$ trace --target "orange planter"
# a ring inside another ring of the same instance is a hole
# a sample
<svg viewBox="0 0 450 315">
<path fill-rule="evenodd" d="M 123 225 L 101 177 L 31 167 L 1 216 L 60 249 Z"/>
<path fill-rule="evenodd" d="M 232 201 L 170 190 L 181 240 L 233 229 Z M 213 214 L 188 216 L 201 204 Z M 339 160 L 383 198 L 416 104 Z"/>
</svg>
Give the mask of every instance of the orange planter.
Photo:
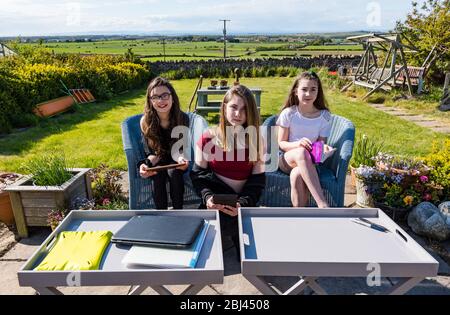
<svg viewBox="0 0 450 315">
<path fill-rule="evenodd" d="M 14 224 L 14 216 L 10 200 L 9 193 L 7 192 L 0 192 L 0 221 L 1 221 L 7 225 L 11 225 Z"/>
<path fill-rule="evenodd" d="M 67 110 L 74 104 L 74 99 L 70 96 L 66 96 L 62 97 L 45 102 L 38 104 L 34 111 L 35 114 L 41 117 L 48 117 L 56 115 L 63 112 Z"/>
</svg>

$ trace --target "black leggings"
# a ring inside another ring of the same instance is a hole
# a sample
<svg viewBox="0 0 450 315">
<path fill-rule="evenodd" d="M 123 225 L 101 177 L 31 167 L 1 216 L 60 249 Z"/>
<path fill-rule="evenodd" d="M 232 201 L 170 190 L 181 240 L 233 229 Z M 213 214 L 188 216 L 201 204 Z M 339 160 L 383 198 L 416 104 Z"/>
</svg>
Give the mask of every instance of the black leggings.
<svg viewBox="0 0 450 315">
<path fill-rule="evenodd" d="M 183 209 L 184 185 L 184 180 L 183 175 L 184 171 L 176 169 L 170 169 L 166 170 L 158 171 L 157 174 L 151 177 L 153 181 L 152 189 L 154 202 L 157 209 L 166 210 L 168 209 L 168 198 L 166 186 L 167 181 L 169 180 L 170 196 L 172 203 L 173 209 Z M 163 164 L 158 164 L 159 165 L 166 165 L 171 163 Z"/>
</svg>

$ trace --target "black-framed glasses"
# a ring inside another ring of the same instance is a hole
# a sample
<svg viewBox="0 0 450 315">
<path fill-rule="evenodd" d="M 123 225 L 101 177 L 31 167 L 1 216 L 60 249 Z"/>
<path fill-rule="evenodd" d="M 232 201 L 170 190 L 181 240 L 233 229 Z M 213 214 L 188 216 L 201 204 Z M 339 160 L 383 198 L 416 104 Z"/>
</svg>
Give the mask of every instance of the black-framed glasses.
<svg viewBox="0 0 450 315">
<path fill-rule="evenodd" d="M 164 93 L 160 95 L 154 95 L 150 97 L 150 100 L 154 102 L 155 102 L 159 100 L 168 100 L 171 94 L 172 93 Z"/>
</svg>

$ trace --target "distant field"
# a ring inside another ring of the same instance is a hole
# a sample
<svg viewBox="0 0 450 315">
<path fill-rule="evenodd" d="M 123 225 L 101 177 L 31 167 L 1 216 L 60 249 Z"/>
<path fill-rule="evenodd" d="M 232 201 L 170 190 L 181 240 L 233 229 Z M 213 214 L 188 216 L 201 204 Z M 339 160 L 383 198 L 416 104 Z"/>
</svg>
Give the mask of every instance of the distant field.
<svg viewBox="0 0 450 315">
<path fill-rule="evenodd" d="M 286 43 L 282 42 L 253 42 L 249 43 L 227 43 L 227 56 L 235 58 L 278 57 L 309 55 L 315 56 L 323 54 L 340 55 L 361 54 L 362 50 L 362 45 L 337 45 L 307 46 L 305 47 L 303 43 L 297 42 Z M 107 41 L 75 43 L 44 43 L 43 47 L 56 53 L 108 54 L 124 54 L 130 47 L 136 55 L 141 56 L 146 60 L 152 61 L 163 60 L 163 46 L 160 41 L 140 40 L 122 40 L 118 41 Z M 167 41 L 165 47 L 166 60 L 194 60 L 216 58 L 221 58 L 223 55 L 223 44 L 215 41 L 203 42 L 195 42 Z M 27 45 L 35 46 L 38 44 L 22 44 Z"/>
</svg>

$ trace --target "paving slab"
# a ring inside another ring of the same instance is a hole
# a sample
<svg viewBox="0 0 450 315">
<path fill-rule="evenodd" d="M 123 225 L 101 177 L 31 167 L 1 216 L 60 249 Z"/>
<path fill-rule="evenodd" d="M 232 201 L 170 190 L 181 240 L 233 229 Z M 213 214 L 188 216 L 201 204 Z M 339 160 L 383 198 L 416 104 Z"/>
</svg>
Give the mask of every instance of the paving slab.
<svg viewBox="0 0 450 315">
<path fill-rule="evenodd" d="M 34 228 L 31 232 L 29 238 L 22 239 L 18 242 L 4 255 L 0 259 L 0 260 L 11 260 L 24 261 L 28 260 L 44 241 L 51 233 L 50 228 L 44 228 Z"/>
<path fill-rule="evenodd" d="M 344 197 L 344 207 L 353 207 L 356 203 L 356 194 L 346 194 Z"/>
<path fill-rule="evenodd" d="M 433 129 L 433 128 L 438 127 L 442 127 L 442 126 L 439 122 L 433 121 L 417 121 L 415 123 L 421 126 Z"/>
<path fill-rule="evenodd" d="M 428 245 L 424 238 L 414 233 L 409 227 L 409 226 L 404 225 L 400 226 L 420 245 L 434 258 L 438 261 L 439 264 L 438 275 L 449 276 L 450 276 L 450 266 L 431 248 Z"/>
<path fill-rule="evenodd" d="M 17 271 L 23 266 L 24 262 L 8 262 L 0 261 L 0 268 L 1 272 L 0 281 L 0 295 L 31 295 L 35 294 L 34 288 L 26 287 L 20 287 L 18 281 L 17 275 Z"/>
<path fill-rule="evenodd" d="M 445 133 L 450 133 L 450 128 L 448 127 L 434 127 L 432 130 L 436 132 Z"/>
<path fill-rule="evenodd" d="M 404 118 L 403 119 L 415 122 L 434 122 L 432 119 L 428 118 L 418 115 L 412 115 L 409 113 L 403 113 L 405 114 L 401 114 L 395 115 L 402 118 Z"/>
<path fill-rule="evenodd" d="M 339 277 L 335 278 L 331 277 L 324 277 L 317 280 L 318 284 L 323 287 L 326 292 L 331 295 L 374 295 L 385 294 L 392 286 L 391 282 L 386 278 L 382 278 L 380 281 L 381 286 L 368 286 L 367 282 L 367 278 L 361 277 Z"/>
<path fill-rule="evenodd" d="M 376 109 L 392 115 L 414 123 L 422 127 L 430 129 L 435 132 L 444 133 L 450 133 L 450 128 L 442 123 L 438 121 L 436 121 L 431 118 L 421 115 L 417 115 L 405 110 L 393 107 L 388 107 L 378 104 L 368 104 L 372 107 Z"/>
<path fill-rule="evenodd" d="M 409 291 L 408 290 L 407 295 L 450 295 L 450 277 L 437 276 L 439 277 L 428 278 L 424 279 L 421 283 L 418 284 Z M 397 279 L 392 279 L 395 280 Z"/>
</svg>

